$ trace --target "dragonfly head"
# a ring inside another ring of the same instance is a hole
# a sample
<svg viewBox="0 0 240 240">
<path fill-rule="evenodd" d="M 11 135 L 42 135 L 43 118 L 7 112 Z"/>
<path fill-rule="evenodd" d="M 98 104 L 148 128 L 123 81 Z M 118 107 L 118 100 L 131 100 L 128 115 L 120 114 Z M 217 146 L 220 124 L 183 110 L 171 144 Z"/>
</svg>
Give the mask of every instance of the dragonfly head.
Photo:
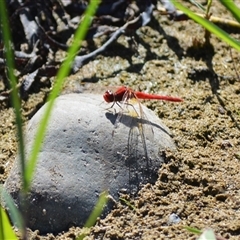
<svg viewBox="0 0 240 240">
<path fill-rule="evenodd" d="M 109 103 L 114 101 L 114 95 L 112 91 L 111 90 L 108 90 L 104 93 L 103 97 L 105 101 Z"/>
</svg>

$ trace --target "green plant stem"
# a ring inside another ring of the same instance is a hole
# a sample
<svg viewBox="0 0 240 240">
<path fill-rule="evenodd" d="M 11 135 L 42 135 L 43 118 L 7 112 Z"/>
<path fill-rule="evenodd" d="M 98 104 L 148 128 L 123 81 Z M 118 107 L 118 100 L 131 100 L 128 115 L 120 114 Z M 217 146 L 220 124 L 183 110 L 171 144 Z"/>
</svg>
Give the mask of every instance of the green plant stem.
<svg viewBox="0 0 240 240">
<path fill-rule="evenodd" d="M 210 15 L 209 17 L 210 8 L 212 4 L 212 0 L 208 0 L 206 14 L 206 18 L 209 19 Z"/>
<path fill-rule="evenodd" d="M 233 38 L 223 30 L 211 22 L 197 15 L 185 7 L 177 1 L 175 0 L 171 0 L 172 2 L 176 7 L 177 8 L 183 12 L 196 22 L 201 25 L 205 28 L 210 32 L 212 33 L 234 48 L 239 51 L 240 51 L 240 42 Z"/>
<path fill-rule="evenodd" d="M 6 62 L 8 77 L 12 91 L 11 92 L 11 99 L 15 112 L 15 119 L 17 128 L 17 132 L 19 147 L 20 160 L 22 177 L 23 183 L 23 188 L 27 187 L 26 186 L 26 180 L 24 175 L 25 169 L 25 163 L 24 142 L 22 124 L 21 105 L 21 101 L 18 94 L 17 85 L 17 80 L 14 74 L 14 68 L 15 70 L 14 61 L 14 53 L 13 55 L 11 36 L 9 23 L 8 18 L 7 6 L 6 5 L 5 0 L 1 2 L 0 13 L 0 17 L 2 25 L 2 32 L 4 43 Z"/>
<path fill-rule="evenodd" d="M 1 1 L 0 14 L 0 18 L 2 25 L 2 29 L 5 52 L 7 70 L 7 74 L 10 84 L 12 90 L 10 95 L 11 97 L 12 105 L 15 111 L 15 119 L 16 123 L 19 149 L 21 171 L 22 189 L 20 196 L 21 200 L 21 208 L 23 213 L 22 224 L 21 222 L 22 230 L 21 228 L 23 234 L 21 238 L 25 239 L 27 238 L 26 233 L 26 198 L 27 192 L 23 190 L 27 189 L 27 181 L 25 173 L 26 168 L 25 155 L 24 138 L 22 126 L 23 124 L 21 110 L 21 102 L 20 98 L 18 94 L 17 85 L 17 80 L 14 74 L 14 68 L 15 70 L 14 61 L 14 56 L 12 46 L 12 39 L 10 31 L 10 24 L 9 26 L 7 7 L 5 1 Z"/>
<path fill-rule="evenodd" d="M 107 203 L 108 199 L 108 193 L 109 192 L 105 191 L 101 193 L 97 202 L 94 208 L 86 222 L 83 228 L 89 228 L 94 225 L 97 219 L 101 214 L 103 210 L 103 209 Z M 77 240 L 83 240 L 86 235 L 87 234 L 83 233 L 79 236 L 78 236 Z M 86 229 L 85 230 L 86 233 Z"/>
</svg>

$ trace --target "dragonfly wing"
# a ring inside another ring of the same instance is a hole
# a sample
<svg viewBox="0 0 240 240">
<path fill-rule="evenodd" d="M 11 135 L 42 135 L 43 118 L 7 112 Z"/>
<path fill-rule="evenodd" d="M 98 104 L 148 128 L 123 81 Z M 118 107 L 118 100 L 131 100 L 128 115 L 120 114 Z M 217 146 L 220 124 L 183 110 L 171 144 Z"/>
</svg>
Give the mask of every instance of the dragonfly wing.
<svg viewBox="0 0 240 240">
<path fill-rule="evenodd" d="M 127 89 L 123 96 L 118 115 L 115 124 L 115 129 L 119 128 L 119 124 L 121 123 L 129 128 L 129 135 L 128 142 L 129 156 L 134 156 L 134 158 L 140 157 L 139 155 L 140 151 L 143 158 L 144 157 L 148 164 L 150 157 L 148 154 L 148 150 L 147 141 L 149 145 L 153 139 L 153 130 L 150 122 L 145 115 L 140 102 L 136 95 L 131 89 Z M 141 151 L 138 150 L 141 145 Z M 138 143 L 141 142 L 141 144 Z"/>
<path fill-rule="evenodd" d="M 151 121 L 150 122 L 143 110 L 142 106 L 140 106 L 141 108 L 140 107 L 141 117 L 141 122 L 143 126 L 143 130 L 144 132 L 145 138 L 152 142 L 154 139 L 154 132 Z"/>
<path fill-rule="evenodd" d="M 138 149 L 139 143 L 138 145 L 139 140 L 138 135 L 138 130 L 136 126 L 134 126 L 130 128 L 128 136 L 128 146 L 127 144 L 128 150 L 128 156 L 129 166 L 132 163 L 136 163 L 137 161 L 138 153 L 139 153 Z"/>
<path fill-rule="evenodd" d="M 139 120 L 140 123 L 141 121 L 141 130 L 143 133 L 145 137 L 146 138 L 150 140 L 148 141 L 153 141 L 154 139 L 154 133 L 151 122 L 148 119 L 146 115 L 143 110 L 141 103 L 137 96 L 135 96 L 135 104 L 133 105 L 134 107 L 135 113 L 136 111 L 135 115 L 138 116 Z"/>
<path fill-rule="evenodd" d="M 131 104 L 129 104 L 129 101 L 132 97 L 132 92 L 130 91 L 126 88 L 126 90 L 122 98 L 122 100 L 121 102 L 117 102 L 115 103 L 119 106 L 119 110 L 118 115 L 115 122 L 114 126 L 115 130 L 120 127 L 119 126 L 120 122 L 129 127 L 131 127 L 131 125 L 132 119 L 130 114 L 129 113 L 129 106 L 131 106 Z"/>
</svg>

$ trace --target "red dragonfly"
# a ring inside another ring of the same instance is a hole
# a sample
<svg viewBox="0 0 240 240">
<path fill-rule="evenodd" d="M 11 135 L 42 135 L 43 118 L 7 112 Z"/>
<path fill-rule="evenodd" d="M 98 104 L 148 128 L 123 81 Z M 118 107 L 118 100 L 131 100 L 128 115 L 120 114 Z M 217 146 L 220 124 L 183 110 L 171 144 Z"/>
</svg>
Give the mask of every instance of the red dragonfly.
<svg viewBox="0 0 240 240">
<path fill-rule="evenodd" d="M 132 90 L 132 89 L 125 86 L 121 86 L 123 87 L 119 87 L 116 92 L 113 93 L 112 91 L 108 90 L 107 90 L 103 96 L 104 100 L 109 103 L 112 102 L 115 104 L 115 103 L 120 102 L 125 102 L 129 100 L 130 99 L 138 99 L 157 100 L 162 100 L 174 102 L 182 102 L 183 100 L 183 99 L 176 97 L 166 96 L 151 94 L 146 93 Z"/>
<path fill-rule="evenodd" d="M 120 121 L 125 122 L 122 119 L 124 115 L 123 113 L 124 109 L 131 105 L 134 111 L 130 113 L 130 111 L 127 110 L 131 117 L 131 119 L 135 119 L 135 126 L 137 125 L 139 131 L 144 150 L 145 159 L 149 159 L 148 155 L 147 146 L 145 138 L 146 135 L 149 136 L 153 134 L 153 130 L 145 133 L 145 126 L 144 122 L 148 122 L 138 99 L 157 100 L 162 100 L 174 102 L 182 102 L 183 99 L 176 97 L 158 95 L 152 94 L 148 94 L 143 92 L 135 91 L 125 86 L 123 86 L 118 88 L 115 92 L 108 90 L 103 95 L 104 100 L 108 103 L 113 103 L 112 108 L 116 103 L 121 109 L 118 115 L 115 124 L 115 129 Z M 130 138 L 134 140 L 129 141 L 128 146 L 129 151 L 135 152 L 132 150 L 132 146 L 138 145 L 132 141 L 136 141 L 137 132 L 134 136 Z M 137 107 L 134 106 L 134 102 L 136 104 L 137 101 Z M 134 134 L 130 133 L 131 137 Z M 129 124 L 130 128 L 131 126 L 130 122 Z M 131 133 L 132 129 L 131 127 L 130 131 Z M 137 124 L 136 123 L 137 118 Z M 114 130 L 113 133 L 114 135 Z"/>
</svg>

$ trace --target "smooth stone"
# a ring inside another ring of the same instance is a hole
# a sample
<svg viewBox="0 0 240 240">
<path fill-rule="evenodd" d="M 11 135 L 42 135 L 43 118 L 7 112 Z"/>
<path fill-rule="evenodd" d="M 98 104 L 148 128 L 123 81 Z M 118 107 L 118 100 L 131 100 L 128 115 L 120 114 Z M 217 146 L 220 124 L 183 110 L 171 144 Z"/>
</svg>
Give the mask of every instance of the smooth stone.
<svg viewBox="0 0 240 240">
<path fill-rule="evenodd" d="M 177 214 L 173 213 L 171 214 L 170 215 L 168 219 L 168 225 L 171 225 L 179 223 L 181 220 L 181 219 Z"/>
<path fill-rule="evenodd" d="M 70 94 L 60 96 L 56 100 L 44 142 L 39 155 L 37 166 L 28 199 L 28 226 L 33 230 L 39 229 L 41 233 L 56 233 L 66 230 L 72 226 L 83 226 L 94 207 L 101 192 L 107 189 L 113 198 L 118 199 L 119 191 L 137 192 L 140 184 L 156 180 L 157 172 L 163 161 L 162 150 L 168 148 L 174 150 L 175 146 L 167 128 L 153 112 L 142 105 L 144 112 L 148 119 L 139 125 L 139 119 L 132 117 L 123 112 L 123 123 L 118 124 L 117 128 L 113 128 L 120 108 L 115 104 L 113 108 L 107 109 L 112 105 L 104 103 L 101 95 L 87 94 Z M 5 184 L 5 188 L 12 197 L 19 208 L 20 172 L 17 159 Z M 29 122 L 26 134 L 26 153 L 28 157 L 36 134 L 36 130 L 47 105 L 44 105 L 33 117 Z M 144 138 L 146 139 L 147 157 L 143 145 L 141 135 L 138 128 L 146 130 Z M 105 214 L 112 208 L 110 202 L 105 208 Z M 128 105 L 129 112 L 133 112 L 133 107 Z M 155 134 L 150 134 L 152 129 Z"/>
</svg>

